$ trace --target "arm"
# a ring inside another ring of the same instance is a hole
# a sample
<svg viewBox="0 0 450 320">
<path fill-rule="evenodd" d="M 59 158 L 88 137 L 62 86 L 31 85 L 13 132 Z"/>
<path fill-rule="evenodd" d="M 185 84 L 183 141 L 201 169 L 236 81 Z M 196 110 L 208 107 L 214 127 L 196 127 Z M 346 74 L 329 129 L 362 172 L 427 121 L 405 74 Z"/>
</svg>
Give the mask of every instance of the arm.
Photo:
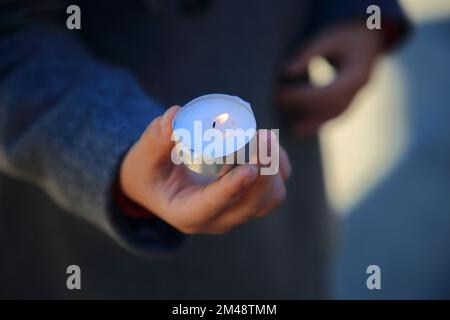
<svg viewBox="0 0 450 320">
<path fill-rule="evenodd" d="M 280 106 L 285 112 L 292 115 L 294 133 L 301 137 L 312 135 L 327 121 L 338 116 L 347 109 L 357 92 L 368 82 L 372 70 L 379 56 L 404 36 L 408 23 L 396 1 L 374 1 L 381 7 L 381 30 L 369 30 L 366 26 L 366 8 L 370 4 L 366 1 L 332 1 L 326 0 L 317 3 L 314 9 L 314 24 L 310 27 L 313 35 L 306 44 L 297 51 L 281 71 L 284 79 L 302 79 L 307 72 L 307 68 L 311 59 L 316 56 L 321 56 L 333 64 L 337 71 L 335 79 L 329 84 L 322 87 L 315 87 L 306 82 L 301 83 L 289 81 L 281 85 L 277 94 L 277 99 Z"/>
<path fill-rule="evenodd" d="M 20 10 L 12 10 L 8 7 L 0 11 L 9 18 L 2 19 L 0 45 L 0 170 L 4 173 L 30 181 L 42 188 L 62 207 L 97 226 L 128 249 L 150 255 L 167 252 L 176 247 L 182 238 L 181 234 L 159 219 L 130 219 L 114 205 L 111 198 L 111 189 L 122 159 L 128 149 L 139 137 L 150 121 L 163 112 L 163 108 L 144 94 L 134 79 L 125 71 L 94 60 L 78 41 L 67 32 L 24 22 Z"/>
</svg>

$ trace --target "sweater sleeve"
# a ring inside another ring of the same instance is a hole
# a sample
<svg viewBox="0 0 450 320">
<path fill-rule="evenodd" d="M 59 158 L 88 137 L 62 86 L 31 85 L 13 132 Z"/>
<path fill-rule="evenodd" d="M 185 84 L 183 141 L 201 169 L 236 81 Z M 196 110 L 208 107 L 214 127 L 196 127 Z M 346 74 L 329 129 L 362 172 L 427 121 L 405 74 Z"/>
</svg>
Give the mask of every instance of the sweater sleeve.
<svg viewBox="0 0 450 320">
<path fill-rule="evenodd" d="M 125 215 L 114 203 L 111 190 L 122 158 L 128 149 L 153 119 L 164 111 L 160 105 L 145 94 L 130 74 L 126 71 L 94 59 L 70 33 L 45 27 L 31 26 L 7 30 L 3 19 L 0 41 L 0 172 L 34 183 L 46 191 L 53 200 L 67 211 L 93 224 L 126 248 L 138 254 L 151 257 L 169 253 L 181 243 L 183 235 L 164 222 L 154 217 L 147 219 L 136 219 Z"/>
</svg>

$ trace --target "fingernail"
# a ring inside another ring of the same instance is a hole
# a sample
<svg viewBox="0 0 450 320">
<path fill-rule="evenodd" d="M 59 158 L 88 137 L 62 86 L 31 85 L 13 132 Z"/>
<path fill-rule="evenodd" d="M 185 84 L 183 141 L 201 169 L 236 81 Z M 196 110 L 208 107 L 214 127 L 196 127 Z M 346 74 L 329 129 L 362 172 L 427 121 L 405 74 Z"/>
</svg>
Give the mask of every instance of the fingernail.
<svg viewBox="0 0 450 320">
<path fill-rule="evenodd" d="M 258 167 L 255 165 L 249 165 L 247 171 L 247 175 L 243 180 L 242 185 L 244 188 L 248 187 L 255 181 L 258 176 Z"/>
<path fill-rule="evenodd" d="M 163 129 L 165 129 L 169 128 L 169 117 L 172 111 L 172 109 L 176 106 L 173 106 L 166 110 L 166 112 L 164 114 L 161 122 Z M 170 123 L 170 127 L 171 129 L 171 125 Z"/>
</svg>

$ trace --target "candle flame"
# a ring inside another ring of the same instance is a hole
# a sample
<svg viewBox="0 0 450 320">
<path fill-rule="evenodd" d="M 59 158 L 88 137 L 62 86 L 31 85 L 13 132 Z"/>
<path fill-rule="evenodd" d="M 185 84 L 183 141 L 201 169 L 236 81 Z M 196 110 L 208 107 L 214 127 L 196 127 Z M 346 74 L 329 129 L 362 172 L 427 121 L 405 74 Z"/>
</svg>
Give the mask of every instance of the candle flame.
<svg viewBox="0 0 450 320">
<path fill-rule="evenodd" d="M 228 113 L 224 113 L 216 117 L 215 121 L 220 124 L 222 124 L 228 120 L 229 116 L 229 114 Z"/>
</svg>

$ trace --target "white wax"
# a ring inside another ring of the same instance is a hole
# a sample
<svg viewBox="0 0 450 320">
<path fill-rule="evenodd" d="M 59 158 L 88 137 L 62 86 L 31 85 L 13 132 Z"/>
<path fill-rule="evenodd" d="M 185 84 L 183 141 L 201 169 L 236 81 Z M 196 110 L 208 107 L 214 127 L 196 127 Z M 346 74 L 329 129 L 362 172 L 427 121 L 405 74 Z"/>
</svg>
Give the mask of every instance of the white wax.
<svg viewBox="0 0 450 320">
<path fill-rule="evenodd" d="M 196 121 L 201 121 L 201 136 L 206 129 L 214 128 L 223 133 L 222 137 L 224 146 L 223 150 L 214 150 L 214 157 L 223 157 L 235 152 L 243 147 L 252 139 L 253 135 L 245 136 L 245 139 L 235 139 L 231 148 L 225 148 L 227 138 L 225 134 L 227 129 L 241 129 L 244 131 L 251 130 L 256 131 L 256 121 L 253 112 L 249 103 L 236 96 L 232 96 L 223 94 L 209 94 L 197 98 L 184 105 L 178 112 L 173 122 L 173 130 L 184 129 L 190 132 L 191 136 L 191 141 L 183 141 L 184 145 L 193 152 L 199 154 L 203 154 L 205 148 L 210 142 L 202 140 L 200 144 L 194 142 L 195 122 Z"/>
</svg>

